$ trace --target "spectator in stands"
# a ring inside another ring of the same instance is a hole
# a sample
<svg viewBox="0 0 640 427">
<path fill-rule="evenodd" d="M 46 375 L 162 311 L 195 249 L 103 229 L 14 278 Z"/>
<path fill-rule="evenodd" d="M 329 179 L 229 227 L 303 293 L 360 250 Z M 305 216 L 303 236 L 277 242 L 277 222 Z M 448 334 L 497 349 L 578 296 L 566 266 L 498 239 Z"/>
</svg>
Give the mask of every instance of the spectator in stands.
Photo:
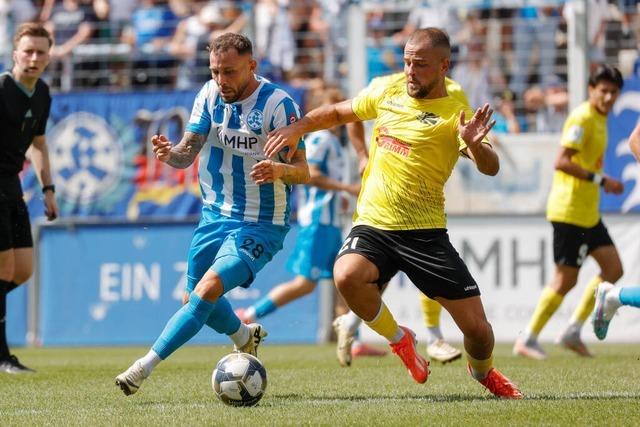
<svg viewBox="0 0 640 427">
<path fill-rule="evenodd" d="M 401 71 L 403 67 L 403 47 L 395 42 L 393 38 L 388 35 L 383 12 L 371 12 L 368 18 L 368 28 L 371 32 L 367 42 L 367 58 L 368 80 L 370 82 L 373 78 Z"/>
<path fill-rule="evenodd" d="M 123 30 L 130 25 L 133 14 L 134 11 L 138 9 L 140 0 L 106 0 L 109 6 L 109 14 L 110 32 L 113 38 L 112 42 L 116 43 L 122 36 Z"/>
<path fill-rule="evenodd" d="M 492 99 L 491 90 L 491 80 L 490 65 L 487 60 L 485 53 L 485 39 L 480 34 L 476 33 L 471 35 L 464 45 L 463 54 L 454 68 L 452 72 L 452 78 L 460 84 L 468 97 L 469 103 L 472 109 L 480 108 L 490 99 Z"/>
<path fill-rule="evenodd" d="M 62 0 L 62 2 L 54 6 L 49 20 L 45 25 L 54 38 L 54 45 L 51 50 L 52 86 L 64 90 L 69 90 L 73 87 L 85 87 L 85 76 L 81 71 L 83 67 L 75 64 L 73 60 L 73 50 L 78 46 L 90 40 L 95 29 L 96 17 L 92 5 L 88 5 L 77 0 Z"/>
<path fill-rule="evenodd" d="M 179 67 L 176 86 L 180 89 L 202 84 L 211 78 L 208 61 L 208 53 L 206 49 L 210 41 L 225 32 L 239 33 L 246 24 L 246 17 L 242 14 L 238 15 L 233 13 L 234 5 L 222 2 L 202 1 L 193 1 L 192 6 L 193 15 L 180 22 L 169 46 L 169 52 L 174 56 L 182 61 Z M 227 18 L 224 11 L 231 9 L 231 13 L 227 12 Z"/>
<path fill-rule="evenodd" d="M 412 9 L 402 30 L 394 35 L 397 42 L 404 44 L 408 38 L 415 30 L 429 27 L 440 28 L 447 32 L 453 45 L 458 45 L 463 27 L 463 23 L 460 19 L 458 10 L 453 6 L 446 3 L 433 0 L 422 0 L 419 5 Z"/>
<path fill-rule="evenodd" d="M 496 123 L 492 129 L 493 133 L 497 134 L 526 132 L 528 129 L 527 123 L 525 118 L 517 114 L 515 108 L 513 100 L 513 94 L 507 90 L 494 100 L 494 106 L 495 110 L 493 117 Z"/>
<path fill-rule="evenodd" d="M 527 88 L 529 81 L 529 69 L 533 57 L 532 53 L 534 46 L 537 47 L 538 68 L 536 76 L 536 80 L 544 82 L 545 77 L 554 75 L 554 69 L 556 54 L 555 36 L 560 20 L 560 15 L 557 7 L 544 6 L 546 7 L 522 7 L 516 15 L 514 26 L 514 56 L 510 88 L 519 100 Z"/>
<path fill-rule="evenodd" d="M 587 0 L 588 15 L 587 30 L 587 35 L 590 48 L 589 52 L 591 67 L 595 67 L 598 64 L 605 61 L 605 37 L 606 23 L 609 18 L 609 7 L 608 0 Z M 570 1 L 566 3 L 563 9 L 563 16 L 568 24 L 574 19 L 574 14 L 575 2 Z"/>
<path fill-rule="evenodd" d="M 143 86 L 150 85 L 165 86 L 173 84 L 175 80 L 175 72 L 176 60 L 168 53 L 168 46 L 178 24 L 178 19 L 169 6 L 166 0 L 141 0 L 140 8 L 133 12 L 131 23 L 123 32 L 122 41 L 132 46 L 134 50 L 134 54 L 132 82 L 133 86 Z"/>
<path fill-rule="evenodd" d="M 293 70 L 296 47 L 293 32 L 289 23 L 288 0 L 257 0 L 254 10 L 256 33 L 256 55 L 262 75 L 271 79 L 280 80 Z"/>
<path fill-rule="evenodd" d="M 11 67 L 11 57 L 13 32 L 14 28 L 25 22 L 30 21 L 35 18 L 36 14 L 35 6 L 31 0 L 0 0 L 0 72 Z"/>
<path fill-rule="evenodd" d="M 533 132 L 546 133 L 556 133 L 561 131 L 568 112 L 568 94 L 566 85 L 561 79 L 556 76 L 550 76 L 545 84 L 541 87 L 537 85 L 527 89 L 523 97 L 524 104 L 528 119 L 528 129 Z"/>
</svg>

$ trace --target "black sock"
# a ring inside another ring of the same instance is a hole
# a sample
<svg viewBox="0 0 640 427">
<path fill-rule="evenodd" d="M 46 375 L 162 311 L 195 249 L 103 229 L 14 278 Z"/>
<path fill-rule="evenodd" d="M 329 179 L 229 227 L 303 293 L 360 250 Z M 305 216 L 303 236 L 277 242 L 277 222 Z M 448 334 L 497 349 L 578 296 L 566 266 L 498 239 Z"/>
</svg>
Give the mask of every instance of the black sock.
<svg viewBox="0 0 640 427">
<path fill-rule="evenodd" d="M 6 300 L 7 290 L 11 284 L 11 283 L 0 279 L 0 359 L 4 359 L 9 355 L 9 351 L 6 336 Z"/>
</svg>

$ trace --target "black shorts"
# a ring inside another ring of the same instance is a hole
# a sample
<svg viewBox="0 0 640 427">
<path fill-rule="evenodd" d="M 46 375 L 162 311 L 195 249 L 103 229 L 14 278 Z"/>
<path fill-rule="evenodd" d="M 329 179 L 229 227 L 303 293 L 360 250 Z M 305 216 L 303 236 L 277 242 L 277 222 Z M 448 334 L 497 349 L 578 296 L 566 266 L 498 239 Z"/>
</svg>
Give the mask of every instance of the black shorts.
<svg viewBox="0 0 640 427">
<path fill-rule="evenodd" d="M 376 265 L 380 274 L 376 282 L 380 287 L 386 283 L 399 271 L 403 271 L 419 290 L 430 298 L 441 297 L 448 299 L 461 299 L 481 295 L 478 286 L 461 258 L 450 242 L 446 229 L 389 231 L 363 225 L 352 228 L 337 257 L 351 253 L 360 254 Z"/>
<path fill-rule="evenodd" d="M 613 242 L 607 230 L 601 220 L 593 227 L 587 228 L 565 223 L 557 222 L 552 222 L 553 230 L 553 242 L 554 262 L 559 265 L 563 265 L 580 268 L 589 253 L 599 247 L 613 245 Z"/>
<path fill-rule="evenodd" d="M 22 197 L 21 192 L 17 193 L 0 187 L 0 251 L 4 251 L 9 249 L 33 247 L 33 242 L 29 215 L 27 207 Z"/>
</svg>

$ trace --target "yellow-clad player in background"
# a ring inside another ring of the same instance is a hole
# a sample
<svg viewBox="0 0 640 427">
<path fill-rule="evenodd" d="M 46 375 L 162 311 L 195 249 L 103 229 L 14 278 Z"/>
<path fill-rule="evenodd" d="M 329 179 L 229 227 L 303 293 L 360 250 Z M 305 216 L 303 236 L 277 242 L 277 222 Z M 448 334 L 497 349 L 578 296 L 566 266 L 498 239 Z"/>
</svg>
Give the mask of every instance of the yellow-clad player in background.
<svg viewBox="0 0 640 427">
<path fill-rule="evenodd" d="M 461 357 L 462 352 L 445 341 L 440 328 L 440 319 L 442 307 L 438 302 L 420 293 L 420 300 L 423 317 L 428 332 L 427 353 L 430 359 L 443 363 L 455 361 Z M 337 339 L 337 356 L 341 366 L 350 366 L 352 357 L 356 357 L 360 355 L 359 351 L 360 347 L 354 344 L 354 338 L 362 320 L 351 311 L 336 318 L 333 324 Z M 462 87 L 452 79 L 445 77 L 445 85 L 447 94 L 466 106 L 469 106 L 469 101 Z M 368 161 L 369 155 L 364 139 L 362 136 L 350 138 L 358 157 L 362 173 Z M 406 77 L 404 73 L 396 73 L 391 75 L 377 78 L 371 81 L 370 86 L 380 86 L 401 84 L 406 86 Z M 359 133 L 364 133 L 361 121 L 350 123 L 355 127 L 360 127 Z"/>
<path fill-rule="evenodd" d="M 580 338 L 580 330 L 594 308 L 596 289 L 601 282 L 615 283 L 623 274 L 621 260 L 610 236 L 600 217 L 599 208 L 600 187 L 607 193 L 619 194 L 623 192 L 623 184 L 614 178 L 602 174 L 603 160 L 607 144 L 607 116 L 619 95 L 623 82 L 620 71 L 608 65 L 600 65 L 589 78 L 588 100 L 576 108 L 568 117 L 563 128 L 560 151 L 555 163 L 555 172 L 547 206 L 547 218 L 553 225 L 553 248 L 556 267 L 552 280 L 544 289 L 524 336 L 517 339 L 513 349 L 514 354 L 535 359 L 545 359 L 546 355 L 537 338 L 544 326 L 560 305 L 564 297 L 576 284 L 580 268 L 587 256 L 593 257 L 600 267 L 600 273 L 589 282 L 567 328 L 559 338 L 558 343 L 582 356 L 592 356 Z"/>
<path fill-rule="evenodd" d="M 294 140 L 308 132 L 350 122 L 376 119 L 373 131 L 369 163 L 365 169 L 351 232 L 345 241 L 334 266 L 334 277 L 337 288 L 350 308 L 376 332 L 387 339 L 393 352 L 398 355 L 416 382 L 425 383 L 429 374 L 428 362 L 416 352 L 414 333 L 409 328 L 399 326 L 381 298 L 381 286 L 399 271 L 403 271 L 422 292 L 435 299 L 449 312 L 463 333 L 469 373 L 497 397 L 518 399 L 524 397 L 516 386 L 493 367 L 493 333 L 484 311 L 478 286 L 449 240 L 444 205 L 444 186 L 461 154 L 472 158 L 481 174 L 496 175 L 500 161 L 485 137 L 493 125 L 488 104 L 474 112 L 446 93 L 445 80 L 450 61 L 450 44 L 447 34 L 436 28 L 424 28 L 413 33 L 405 46 L 404 55 L 406 82 L 368 87 L 352 100 L 315 109 L 291 126 L 271 132 L 265 147 L 266 156 L 275 155 L 286 147 L 291 151 L 295 149 Z"/>
</svg>

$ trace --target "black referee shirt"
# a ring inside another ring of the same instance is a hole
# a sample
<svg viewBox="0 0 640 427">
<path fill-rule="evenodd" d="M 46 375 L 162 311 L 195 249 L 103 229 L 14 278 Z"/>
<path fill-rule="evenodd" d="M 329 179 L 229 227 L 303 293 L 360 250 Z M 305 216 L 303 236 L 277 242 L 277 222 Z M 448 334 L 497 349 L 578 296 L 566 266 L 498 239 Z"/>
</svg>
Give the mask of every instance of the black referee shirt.
<svg viewBox="0 0 640 427">
<path fill-rule="evenodd" d="M 31 93 L 22 85 L 8 72 L 0 74 L 0 181 L 6 182 L 7 178 L 17 177 L 23 166 L 25 159 L 25 154 L 35 136 L 44 135 L 51 105 L 51 98 L 47 84 L 39 79 L 34 89 Z"/>
</svg>

